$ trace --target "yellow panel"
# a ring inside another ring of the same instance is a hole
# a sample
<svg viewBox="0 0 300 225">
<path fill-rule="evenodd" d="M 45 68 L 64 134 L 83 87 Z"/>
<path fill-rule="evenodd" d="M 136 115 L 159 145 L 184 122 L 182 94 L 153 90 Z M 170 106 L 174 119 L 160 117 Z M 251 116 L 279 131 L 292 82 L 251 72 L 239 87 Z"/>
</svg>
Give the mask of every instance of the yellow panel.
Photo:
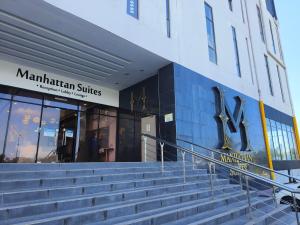
<svg viewBox="0 0 300 225">
<path fill-rule="evenodd" d="M 297 121 L 296 117 L 293 117 L 293 124 L 294 132 L 296 143 L 296 147 L 298 151 L 298 159 L 300 159 L 300 144 L 299 133 Z"/>
<path fill-rule="evenodd" d="M 265 112 L 264 105 L 263 101 L 260 101 L 259 103 L 261 115 L 261 119 L 263 128 L 263 132 L 264 136 L 266 150 L 268 163 L 271 170 L 273 170 L 273 165 L 271 152 L 269 140 L 268 136 L 268 132 L 267 128 Z M 275 177 L 275 176 L 273 172 L 271 173 L 271 177 L 274 181 Z"/>
</svg>

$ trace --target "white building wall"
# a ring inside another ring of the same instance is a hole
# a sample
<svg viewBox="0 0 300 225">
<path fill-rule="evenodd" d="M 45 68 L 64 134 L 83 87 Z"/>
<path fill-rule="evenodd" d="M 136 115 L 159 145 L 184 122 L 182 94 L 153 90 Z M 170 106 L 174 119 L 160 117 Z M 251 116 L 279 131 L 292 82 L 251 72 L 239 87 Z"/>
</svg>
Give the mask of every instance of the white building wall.
<svg viewBox="0 0 300 225">
<path fill-rule="evenodd" d="M 206 0 L 213 8 L 218 60 L 217 65 L 209 62 L 204 4 L 204 0 L 170 0 L 171 22 L 171 38 L 167 38 L 166 15 L 166 0 L 139 0 L 139 18 L 135 19 L 126 13 L 127 0 L 93 0 L 85 1 L 63 0 L 45 0 L 45 1 L 86 20 L 169 60 L 180 64 L 201 74 L 258 100 L 260 99 L 258 92 L 258 80 L 261 91 L 261 98 L 268 105 L 288 114 L 292 115 L 292 108 L 288 93 L 288 88 L 284 64 L 281 60 L 277 34 L 273 18 L 266 9 L 265 0 L 233 0 L 233 13 L 229 9 L 227 1 Z M 236 72 L 234 49 L 231 26 L 236 28 L 238 43 L 242 77 L 238 76 Z M 262 42 L 259 30 L 259 24 L 256 6 L 261 7 L 266 38 L 266 44 Z M 270 94 L 264 56 L 268 55 L 274 93 L 274 97 Z M 277 72 L 276 64 L 280 65 L 285 103 L 282 100 Z M 269 20 L 272 20 L 273 30 L 277 53 L 272 55 L 273 49 L 269 24 Z M 246 37 L 249 43 L 250 53 L 250 63 L 247 49 Z M 254 61 L 251 49 L 251 40 L 253 45 Z M 244 23 L 241 6 L 244 10 Z"/>
</svg>

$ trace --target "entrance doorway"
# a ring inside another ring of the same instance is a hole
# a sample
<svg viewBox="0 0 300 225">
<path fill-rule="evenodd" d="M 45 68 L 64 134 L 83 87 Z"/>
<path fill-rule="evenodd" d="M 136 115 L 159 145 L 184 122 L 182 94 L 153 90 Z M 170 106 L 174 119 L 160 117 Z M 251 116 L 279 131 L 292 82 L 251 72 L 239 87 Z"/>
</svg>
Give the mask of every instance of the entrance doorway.
<svg viewBox="0 0 300 225">
<path fill-rule="evenodd" d="M 156 149 L 157 145 L 156 140 L 149 138 L 147 138 L 147 142 L 145 146 L 144 138 L 143 140 L 142 138 L 142 144 L 141 149 L 142 151 L 141 153 L 142 159 L 140 160 L 145 161 L 157 161 L 157 153 Z M 141 132 L 145 134 L 152 135 L 150 136 L 156 137 L 156 117 L 155 115 L 151 115 L 151 116 L 141 118 Z"/>
<path fill-rule="evenodd" d="M 115 161 L 117 132 L 117 109 L 112 107 L 49 95 L 13 88 L 0 86 L 0 113 L 1 117 L 0 130 L 0 162 L 11 163 L 32 163 L 36 162 L 40 163 L 89 162 L 110 162 Z"/>
<path fill-rule="evenodd" d="M 76 143 L 77 117 L 77 111 L 69 109 L 64 109 L 48 107 L 44 107 L 43 110 L 39 139 L 39 143 L 37 157 L 37 162 L 73 162 Z"/>
</svg>

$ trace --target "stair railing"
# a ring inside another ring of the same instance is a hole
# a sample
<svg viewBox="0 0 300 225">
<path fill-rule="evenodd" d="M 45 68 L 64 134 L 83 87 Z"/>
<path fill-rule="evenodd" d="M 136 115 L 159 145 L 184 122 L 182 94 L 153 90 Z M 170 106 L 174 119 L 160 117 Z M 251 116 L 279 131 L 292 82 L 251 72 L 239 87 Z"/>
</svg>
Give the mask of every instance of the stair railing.
<svg viewBox="0 0 300 225">
<path fill-rule="evenodd" d="M 237 161 L 242 162 L 260 169 L 267 171 L 270 175 L 272 177 L 271 173 L 272 174 L 274 174 L 276 178 L 276 175 L 281 176 L 288 178 L 290 179 L 288 180 L 299 181 L 300 183 L 300 179 L 284 173 L 274 170 L 271 169 L 262 165 L 257 164 L 234 156 L 226 153 L 221 152 L 218 150 L 205 147 L 198 144 L 193 143 L 189 141 L 181 139 L 177 139 L 177 141 L 180 141 L 186 143 L 190 145 L 192 149 L 196 149 L 194 148 L 197 147 L 201 149 L 203 149 L 212 153 L 212 156 L 216 154 L 217 155 L 221 156 L 225 156 Z"/>
<path fill-rule="evenodd" d="M 212 199 L 216 198 L 214 183 L 216 175 L 216 170 L 223 172 L 228 172 L 225 177 L 236 183 L 241 185 L 241 189 L 246 191 L 248 206 L 248 213 L 251 219 L 253 218 L 252 213 L 253 209 L 258 210 L 252 205 L 251 196 L 251 191 L 256 190 L 260 190 L 253 186 L 258 185 L 265 188 L 265 192 L 272 189 L 272 196 L 275 203 L 275 207 L 278 207 L 277 202 L 276 194 L 274 190 L 278 189 L 283 190 L 289 193 L 293 201 L 284 202 L 290 205 L 295 212 L 296 220 L 297 224 L 300 225 L 299 215 L 300 205 L 295 195 L 300 195 L 300 189 L 295 189 L 266 177 L 243 169 L 235 165 L 229 164 L 218 159 L 217 159 L 212 155 L 208 156 L 195 151 L 193 146 L 198 146 L 192 144 L 191 149 L 177 145 L 165 140 L 146 134 L 142 134 L 143 140 L 144 140 L 145 154 L 147 154 L 147 140 L 152 139 L 160 146 L 161 173 L 165 173 L 165 164 L 166 154 L 176 150 L 176 152 L 172 152 L 178 159 L 182 161 L 183 173 L 183 182 L 187 182 L 186 169 L 185 170 L 188 158 L 189 158 L 193 168 L 203 165 L 203 161 L 208 164 L 209 181 Z M 256 164 L 241 159 L 212 149 L 203 148 L 213 153 L 226 155 L 226 157 L 230 157 L 235 159 L 269 171 L 288 177 L 289 176 Z M 228 174 L 232 172 L 239 176 L 237 178 Z M 285 225 L 284 221 L 281 221 L 274 217 L 271 219 L 281 222 Z M 181 152 L 181 160 L 176 153 Z M 166 151 L 165 147 L 169 148 L 167 152 Z M 168 159 L 170 162 L 172 159 Z M 287 214 L 286 212 L 282 212 Z"/>
</svg>

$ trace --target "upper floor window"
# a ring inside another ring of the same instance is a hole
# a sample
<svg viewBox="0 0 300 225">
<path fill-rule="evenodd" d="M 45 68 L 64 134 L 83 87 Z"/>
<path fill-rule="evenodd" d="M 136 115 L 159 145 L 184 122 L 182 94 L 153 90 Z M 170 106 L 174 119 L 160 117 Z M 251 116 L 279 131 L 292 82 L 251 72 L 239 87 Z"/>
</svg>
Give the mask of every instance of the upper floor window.
<svg viewBox="0 0 300 225">
<path fill-rule="evenodd" d="M 236 70 L 237 73 L 240 78 L 241 76 L 241 70 L 240 65 L 239 52 L 237 38 L 236 31 L 235 27 L 232 26 L 232 30 L 233 42 L 235 54 Z"/>
<path fill-rule="evenodd" d="M 270 93 L 273 97 L 274 95 L 272 80 L 270 70 L 268 57 L 266 55 L 264 56 L 265 58 L 265 62 L 266 68 L 268 79 L 269 86 L 270 92 Z"/>
<path fill-rule="evenodd" d="M 229 9 L 232 11 L 233 11 L 233 4 L 232 0 L 228 0 Z"/>
<path fill-rule="evenodd" d="M 243 0 L 240 0 L 241 10 L 242 15 L 243 23 L 245 23 L 245 18 L 244 11 Z"/>
<path fill-rule="evenodd" d="M 280 86 L 281 94 L 283 103 L 284 101 L 285 103 L 285 98 L 284 94 L 283 85 L 281 77 L 280 69 L 278 65 L 276 66 L 277 68 L 277 73 Z"/>
<path fill-rule="evenodd" d="M 281 60 L 284 61 L 283 53 L 282 48 L 280 36 L 279 31 L 278 25 L 275 23 L 275 27 L 276 33 L 278 44 L 280 56 Z"/>
<path fill-rule="evenodd" d="M 265 42 L 265 35 L 263 23 L 261 12 L 260 8 L 257 6 L 257 12 L 258 16 L 259 24 L 260 33 L 262 41 Z"/>
<path fill-rule="evenodd" d="M 276 55 L 276 49 L 274 37 L 273 32 L 272 24 L 270 20 L 269 19 L 269 24 L 271 36 L 273 49 L 273 50 Z"/>
<path fill-rule="evenodd" d="M 167 35 L 170 39 L 171 35 L 171 31 L 170 16 L 170 0 L 166 0 L 166 15 L 167 31 Z"/>
<path fill-rule="evenodd" d="M 208 45 L 209 56 L 209 60 L 214 63 L 217 64 L 217 56 L 216 47 L 215 34 L 214 27 L 213 12 L 212 8 L 209 4 L 205 3 L 206 24 L 207 31 Z"/>
</svg>

